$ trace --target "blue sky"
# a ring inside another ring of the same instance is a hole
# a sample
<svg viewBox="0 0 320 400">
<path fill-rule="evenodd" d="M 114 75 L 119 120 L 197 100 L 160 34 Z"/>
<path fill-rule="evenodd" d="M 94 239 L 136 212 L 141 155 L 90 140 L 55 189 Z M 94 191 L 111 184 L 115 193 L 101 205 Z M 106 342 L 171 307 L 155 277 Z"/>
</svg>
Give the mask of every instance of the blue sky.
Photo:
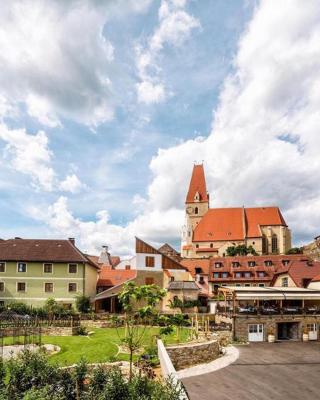
<svg viewBox="0 0 320 400">
<path fill-rule="evenodd" d="M 12 1 L 0 10 L 0 115 L 2 123 L 0 133 L 0 197 L 1 229 L 3 237 L 75 236 L 85 250 L 95 251 L 104 243 L 110 244 L 114 252 L 129 254 L 134 233 L 156 243 L 167 240 L 177 244 L 183 219 L 183 202 L 193 161 L 205 161 L 209 189 L 212 193 L 213 205 L 279 205 L 296 233 L 296 242 L 311 240 L 317 229 L 318 214 L 307 227 L 302 227 L 302 201 L 307 201 L 310 215 L 317 208 L 319 193 L 310 177 L 319 165 L 312 150 L 320 144 L 314 133 L 313 109 L 318 100 L 311 92 L 312 82 L 299 78 L 309 76 L 317 83 L 316 66 L 317 47 L 312 47 L 310 32 L 318 34 L 319 20 L 314 1 L 301 13 L 299 2 L 282 0 L 276 10 L 264 1 L 186 0 L 96 1 L 77 0 L 68 2 L 36 1 L 32 3 Z M 295 40 L 296 34 L 309 45 L 308 60 L 290 72 L 290 67 L 301 50 Z M 286 7 L 291 7 L 291 17 L 280 26 Z M 301 121 L 310 119 L 309 130 L 301 127 Z M 292 90 L 296 78 L 303 83 Z M 274 165 L 281 165 L 276 173 Z"/>
</svg>

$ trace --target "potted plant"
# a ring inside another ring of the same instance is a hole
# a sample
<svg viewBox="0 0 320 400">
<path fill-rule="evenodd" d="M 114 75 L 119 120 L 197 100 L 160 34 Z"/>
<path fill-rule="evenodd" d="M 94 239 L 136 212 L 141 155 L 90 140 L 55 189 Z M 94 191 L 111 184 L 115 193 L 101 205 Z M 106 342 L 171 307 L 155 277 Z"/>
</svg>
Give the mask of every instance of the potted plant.
<svg viewBox="0 0 320 400">
<path fill-rule="evenodd" d="M 268 342 L 270 343 L 274 343 L 275 341 L 275 332 L 273 327 L 270 327 L 268 330 Z"/>
<path fill-rule="evenodd" d="M 307 327 L 306 325 L 303 329 L 303 333 L 302 338 L 303 342 L 305 342 L 309 341 L 309 332 Z"/>
</svg>

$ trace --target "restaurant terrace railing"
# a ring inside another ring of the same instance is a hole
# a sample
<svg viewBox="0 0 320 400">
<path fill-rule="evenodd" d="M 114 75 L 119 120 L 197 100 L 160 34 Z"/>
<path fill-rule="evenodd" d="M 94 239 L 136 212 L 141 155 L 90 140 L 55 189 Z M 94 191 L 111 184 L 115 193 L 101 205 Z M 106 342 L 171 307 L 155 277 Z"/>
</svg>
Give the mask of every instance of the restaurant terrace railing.
<svg viewBox="0 0 320 400">
<path fill-rule="evenodd" d="M 219 306 L 217 309 L 218 314 L 229 315 L 289 315 L 287 314 L 294 315 L 320 315 L 320 307 L 316 306 L 303 307 L 295 306 L 286 306 L 282 307 L 272 306 L 264 306 L 260 307 L 250 306 L 241 306 L 235 307 L 234 311 L 232 306 Z"/>
</svg>

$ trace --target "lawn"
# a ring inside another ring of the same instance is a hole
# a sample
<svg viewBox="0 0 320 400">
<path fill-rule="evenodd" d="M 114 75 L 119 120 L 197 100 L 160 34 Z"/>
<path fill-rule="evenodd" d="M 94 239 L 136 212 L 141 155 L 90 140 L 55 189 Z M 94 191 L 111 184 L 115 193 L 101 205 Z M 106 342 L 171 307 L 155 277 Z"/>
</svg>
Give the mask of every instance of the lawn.
<svg viewBox="0 0 320 400">
<path fill-rule="evenodd" d="M 119 349 L 117 345 L 121 343 L 119 337 L 115 328 L 97 328 L 92 330 L 93 334 L 88 337 L 84 336 L 42 336 L 42 343 L 56 345 L 62 348 L 60 352 L 51 356 L 50 360 L 64 366 L 73 364 L 77 362 L 83 357 L 90 363 L 106 362 L 111 359 L 124 360 L 128 360 L 128 355 L 122 353 L 118 354 Z M 155 335 L 159 335 L 159 328 L 154 327 L 150 328 L 147 328 L 144 337 L 144 346 L 149 346 L 153 343 L 155 343 Z M 187 341 L 189 332 L 188 329 L 182 329 L 181 334 L 181 341 Z M 173 334 L 165 337 L 165 342 L 168 343 L 176 343 L 176 336 Z M 120 336 L 124 334 L 124 329 L 119 330 Z"/>
</svg>

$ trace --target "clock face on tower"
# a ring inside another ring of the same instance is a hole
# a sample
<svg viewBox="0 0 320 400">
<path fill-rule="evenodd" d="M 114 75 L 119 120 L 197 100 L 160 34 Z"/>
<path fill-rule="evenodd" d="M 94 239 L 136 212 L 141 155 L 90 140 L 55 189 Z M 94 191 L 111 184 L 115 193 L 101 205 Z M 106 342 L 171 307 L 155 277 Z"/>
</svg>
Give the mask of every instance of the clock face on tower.
<svg viewBox="0 0 320 400">
<path fill-rule="evenodd" d="M 190 207 L 187 207 L 186 211 L 189 215 L 190 214 L 193 212 L 193 207 L 189 206 Z"/>
</svg>

